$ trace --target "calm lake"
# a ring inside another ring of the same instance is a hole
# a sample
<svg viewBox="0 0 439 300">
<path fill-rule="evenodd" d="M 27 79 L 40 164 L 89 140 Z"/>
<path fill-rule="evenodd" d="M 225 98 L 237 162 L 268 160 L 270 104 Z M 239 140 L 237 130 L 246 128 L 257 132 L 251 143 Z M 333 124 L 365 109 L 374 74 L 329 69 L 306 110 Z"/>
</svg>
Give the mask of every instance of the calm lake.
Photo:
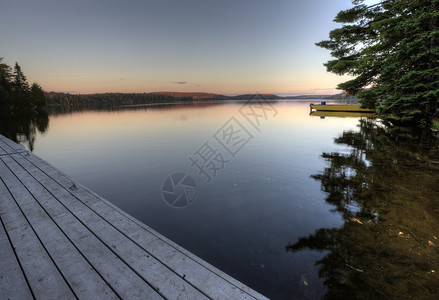
<svg viewBox="0 0 439 300">
<path fill-rule="evenodd" d="M 439 163 L 438 138 L 427 134 L 418 135 L 403 129 L 387 129 L 380 121 L 363 117 L 314 116 L 309 114 L 309 103 L 317 100 L 269 102 L 259 107 L 240 102 L 215 104 L 169 105 L 49 114 L 48 127 L 43 132 L 27 133 L 30 142 L 21 136 L 22 144 L 32 149 L 34 153 L 160 233 L 242 282 L 270 298 L 281 299 L 358 298 L 434 298 L 439 292 Z M 13 130 L 3 128 L 1 134 L 10 135 Z M 179 184 L 183 176 L 194 179 Z"/>
</svg>

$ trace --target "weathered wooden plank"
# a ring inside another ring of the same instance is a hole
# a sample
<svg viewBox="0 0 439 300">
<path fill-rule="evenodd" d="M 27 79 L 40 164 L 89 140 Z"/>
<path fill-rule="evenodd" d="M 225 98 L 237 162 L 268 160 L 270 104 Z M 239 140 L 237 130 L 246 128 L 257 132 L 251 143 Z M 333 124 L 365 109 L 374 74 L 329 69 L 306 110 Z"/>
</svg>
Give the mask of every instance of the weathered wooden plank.
<svg viewBox="0 0 439 300">
<path fill-rule="evenodd" d="M 17 152 L 13 150 L 10 146 L 5 143 L 5 141 L 8 141 L 6 140 L 0 140 L 0 148 L 6 153 L 15 152 Z"/>
<path fill-rule="evenodd" d="M 38 238 L 17 205 L 2 181 L 0 185 L 0 193 L 2 196 L 0 203 L 0 211 L 2 220 L 16 253 L 34 296 L 40 299 L 75 299 L 74 295 L 59 272 Z M 0 161 L 0 172 L 3 181 L 6 166 Z M 22 287 L 27 289 L 27 286 Z"/>
<path fill-rule="evenodd" d="M 90 197 L 91 193 L 86 193 L 79 198 L 85 200 L 97 212 L 98 212 L 136 242 L 140 246 L 148 251 L 157 258 L 186 280 L 196 286 L 209 296 L 215 299 L 264 299 L 266 298 L 211 265 L 150 229 L 148 230 L 139 224 L 129 219 L 121 213 L 117 212 L 115 213 L 113 208 L 109 208 L 107 204 L 101 201 L 95 201 Z"/>
<path fill-rule="evenodd" d="M 0 155 L 8 154 L 12 152 L 12 150 L 15 154 L 17 152 L 15 151 L 9 146 L 5 143 L 8 140 L 6 139 L 0 139 Z"/>
<path fill-rule="evenodd" d="M 33 299 L 31 292 L 11 245 L 1 220 L 1 214 L 0 216 L 0 299 L 11 299 L 15 298 L 20 299 Z M 0 185 L 4 185 L 2 181 L 0 181 Z M 6 200 L 0 200 L 1 202 Z"/>
<path fill-rule="evenodd" d="M 217 299 L 267 299 L 267 298 L 225 273 L 180 246 L 152 229 L 93 192 L 85 188 L 86 192 L 83 199 L 97 212 L 106 217 L 106 219 L 115 224 L 124 233 L 145 249 L 147 249 L 160 260 L 165 263 L 178 274 L 202 290 L 210 297 Z"/>
<path fill-rule="evenodd" d="M 162 299 L 158 293 L 145 282 L 105 245 L 95 236 L 77 219 L 49 192 L 42 186 L 25 170 L 14 160 L 10 157 L 4 158 L 3 159 L 14 173 L 22 182 L 57 224 L 94 267 L 118 294 L 120 297 L 130 299 L 140 299 L 144 298 L 153 299 Z M 90 295 L 85 295 L 85 298 L 96 297 L 99 295 L 103 298 L 111 298 L 111 293 L 107 291 L 103 293 L 92 286 L 100 281 L 95 278 L 90 278 L 90 274 L 86 274 L 87 269 L 79 273 L 84 277 L 82 282 L 75 282 L 71 283 L 72 288 L 90 288 Z M 66 272 L 65 279 L 72 281 L 75 279 L 73 272 L 77 272 L 78 266 L 74 266 L 64 265 L 61 257 L 58 262 L 60 270 Z"/>
<path fill-rule="evenodd" d="M 96 297 L 104 299 L 118 299 L 116 295 L 101 277 L 97 273 L 81 254 L 58 227 L 56 223 L 51 219 L 39 204 L 10 170 L 0 169 L 2 176 L 13 194 L 21 210 L 24 214 L 53 260 L 60 271 L 77 297 L 84 298 L 91 298 Z M 39 194 L 40 198 L 46 198 L 49 194 Z M 4 158 L 4 162 L 13 161 L 10 157 Z"/>
<path fill-rule="evenodd" d="M 72 195 L 66 189 L 62 188 L 54 181 L 22 156 L 17 154 L 12 156 L 16 161 L 30 173 L 77 217 L 92 231 L 132 268 L 151 285 L 162 293 L 166 298 L 173 299 L 206 299 L 207 297 L 176 274 L 165 265 L 160 262 L 150 254 L 124 235 L 119 232 L 114 226 L 103 219 Z M 33 188 L 34 183 L 29 181 L 29 188 Z M 15 174 L 20 173 L 20 170 L 14 170 Z"/>
<path fill-rule="evenodd" d="M 9 147 L 5 142 L 9 141 L 9 139 L 8 139 L 2 135 L 0 133 L 0 156 L 3 155 L 9 154 L 9 152 L 4 149 L 3 149 L 2 145 L 7 146 L 7 149 L 10 149 L 10 145 Z M 15 150 L 14 153 L 16 152 Z"/>
<path fill-rule="evenodd" d="M 1 139 L 0 142 L 1 147 L 10 153 L 19 152 L 25 152 L 28 150 L 22 146 L 16 143 L 15 143 L 9 139 Z M 6 150 L 5 148 L 6 146 Z"/>
<path fill-rule="evenodd" d="M 4 149 L 3 151 L 3 147 L 2 149 L 0 145 L 0 157 L 2 155 L 6 155 L 7 153 Z"/>
<path fill-rule="evenodd" d="M 150 298 L 147 294 L 141 295 L 136 292 L 140 289 L 136 284 L 140 282 L 154 292 L 152 298 L 160 296 L 151 287 L 158 290 L 165 298 L 189 298 L 198 299 L 207 297 L 217 299 L 266 299 L 266 298 L 182 248 L 116 207 L 104 199 L 78 184 L 36 156 L 28 155 L 26 150 L 0 135 L 0 145 L 6 144 L 6 155 L 0 155 L 0 160 L 6 161 L 16 177 L 20 178 L 21 189 L 25 186 L 34 199 L 34 210 L 36 203 L 44 213 L 32 210 L 36 217 L 35 229 L 30 228 L 34 235 L 42 225 L 41 216 L 45 214 L 69 240 L 88 262 L 122 298 Z M 63 256 L 64 261 L 49 251 L 62 274 L 65 268 L 75 268 L 75 264 L 67 265 L 70 252 Z M 11 218 L 4 225 L 20 230 L 24 225 Z M 51 250 L 56 249 L 57 239 L 53 238 L 42 242 Z M 77 293 L 75 285 L 70 281 L 71 288 Z M 29 207 L 23 206 L 26 212 Z M 66 241 L 60 239 L 60 244 Z"/>
<path fill-rule="evenodd" d="M 73 195 L 114 226 L 140 246 L 169 267 L 172 270 L 205 293 L 210 297 L 217 299 L 266 299 L 263 296 L 187 251 L 159 234 L 147 226 L 143 224 L 100 197 L 75 183 L 77 188 L 67 190 Z M 31 156 L 24 157 L 31 162 L 54 180 L 60 185 L 66 188 L 71 187 L 74 183 L 71 179 L 36 156 Z"/>
<path fill-rule="evenodd" d="M 10 154 L 19 152 L 23 152 L 27 151 L 26 149 L 19 145 L 8 139 L 1 139 L 0 142 L 0 148 L 2 148 L 6 153 Z"/>
</svg>

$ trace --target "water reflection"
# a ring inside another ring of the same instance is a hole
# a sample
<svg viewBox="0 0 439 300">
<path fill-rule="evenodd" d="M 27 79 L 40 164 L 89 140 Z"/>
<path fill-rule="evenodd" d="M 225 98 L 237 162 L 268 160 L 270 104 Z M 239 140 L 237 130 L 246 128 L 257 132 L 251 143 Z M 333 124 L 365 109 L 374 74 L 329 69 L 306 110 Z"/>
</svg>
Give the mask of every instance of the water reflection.
<svg viewBox="0 0 439 300">
<path fill-rule="evenodd" d="M 123 210 L 223 271 L 272 299 L 318 299 L 326 294 L 329 298 L 354 297 L 384 298 L 394 293 L 399 296 L 406 294 L 427 298 L 437 292 L 437 285 L 438 206 L 435 202 L 438 197 L 438 142 L 428 135 L 399 129 L 388 129 L 375 121 L 361 120 L 357 117 L 327 117 L 322 120 L 309 114 L 309 101 L 276 102 L 279 115 L 266 125 L 212 184 L 199 180 L 200 197 L 186 209 L 172 209 L 163 201 L 160 190 L 164 178 L 177 170 L 193 175 L 188 158 L 232 116 L 239 112 L 242 103 L 207 104 L 117 108 L 108 110 L 74 111 L 64 114 L 49 112 L 50 128 L 41 136 L 34 124 L 37 141 L 34 153 L 112 202 Z M 26 130 L 8 130 L 13 125 L 8 121 L 0 129 L 3 134 L 8 131 L 10 137 Z M 295 253 L 285 251 L 285 244 L 297 242 L 287 248 Z"/>
<path fill-rule="evenodd" d="M 334 140 L 336 144 L 349 146 L 347 151 L 321 154 L 328 164 L 322 173 L 311 177 L 320 182 L 321 188 L 327 195 L 326 201 L 334 206 L 334 210 L 343 215 L 344 225 L 340 228 L 322 228 L 317 230 L 311 236 L 299 238 L 297 242 L 286 247 L 287 251 L 296 252 L 308 249 L 323 251 L 328 253 L 316 263 L 319 267 L 319 276 L 324 279 L 327 290 L 327 299 L 353 298 L 357 299 L 400 298 L 433 299 L 439 294 L 439 231 L 439 158 L 438 139 L 432 136 L 428 131 L 418 132 L 404 128 L 388 128 L 378 121 L 371 119 L 362 119 L 359 124 L 359 131 L 346 131 Z"/>
<path fill-rule="evenodd" d="M 35 140 L 37 132 L 44 133 L 48 129 L 49 123 L 49 118 L 47 112 L 43 111 L 38 112 L 23 112 L 18 115 L 11 115 L 7 114 L 1 116 L 0 121 L 0 133 L 8 138 L 32 151 L 34 150 Z"/>
<path fill-rule="evenodd" d="M 155 103 L 127 105 L 115 105 L 99 103 L 86 103 L 78 105 L 70 105 L 69 103 L 61 105 L 53 105 L 48 107 L 49 115 L 63 115 L 77 113 L 84 113 L 92 111 L 105 112 L 113 112 L 135 110 L 145 110 L 152 109 L 156 110 L 177 109 L 184 107 L 194 106 L 199 107 L 206 107 L 215 105 L 219 103 L 223 103 L 225 102 L 215 101 L 197 101 L 196 102 L 190 101 L 185 102 L 165 103 Z"/>
</svg>

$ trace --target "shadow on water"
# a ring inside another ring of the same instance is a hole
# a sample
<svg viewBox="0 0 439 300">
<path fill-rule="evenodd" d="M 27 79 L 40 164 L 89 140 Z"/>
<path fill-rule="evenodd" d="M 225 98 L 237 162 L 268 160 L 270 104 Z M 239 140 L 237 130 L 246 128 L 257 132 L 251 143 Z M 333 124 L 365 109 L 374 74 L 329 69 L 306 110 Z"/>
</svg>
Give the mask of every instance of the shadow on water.
<svg viewBox="0 0 439 300">
<path fill-rule="evenodd" d="M 48 129 L 49 123 L 49 118 L 47 112 L 43 111 L 38 112 L 25 112 L 15 115 L 11 115 L 7 114 L 1 116 L 0 121 L 0 133 L 6 137 L 23 146 L 27 148 L 31 151 L 34 151 L 35 140 L 37 132 L 44 133 Z"/>
<path fill-rule="evenodd" d="M 407 129 L 386 127 L 380 121 L 372 119 L 362 119 L 359 124 L 359 131 L 346 131 L 334 141 L 337 144 L 350 146 L 344 153 L 323 153 L 322 157 L 326 160 L 327 166 L 321 174 L 311 176 L 321 183 L 321 188 L 327 195 L 326 201 L 334 206 L 334 210 L 342 215 L 345 224 L 340 228 L 321 228 L 308 237 L 300 237 L 296 243 L 287 245 L 286 250 L 293 252 L 309 249 L 328 252 L 317 264 L 319 268 L 319 275 L 324 281 L 327 291 L 325 299 L 391 299 L 396 298 L 434 299 L 439 293 L 439 139 L 426 132 L 414 132 Z"/>
</svg>

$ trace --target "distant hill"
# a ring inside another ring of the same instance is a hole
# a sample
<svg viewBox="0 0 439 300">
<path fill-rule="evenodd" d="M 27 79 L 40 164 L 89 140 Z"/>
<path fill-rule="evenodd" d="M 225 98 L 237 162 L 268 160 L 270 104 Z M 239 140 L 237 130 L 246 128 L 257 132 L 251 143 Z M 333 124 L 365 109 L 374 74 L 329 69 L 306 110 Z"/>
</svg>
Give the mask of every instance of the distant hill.
<svg viewBox="0 0 439 300">
<path fill-rule="evenodd" d="M 290 96 L 282 97 L 285 99 L 322 99 L 335 100 L 339 100 L 358 101 L 358 98 L 354 97 L 356 96 L 347 95 L 344 93 L 338 93 L 340 94 L 326 95 L 306 95 Z"/>
<path fill-rule="evenodd" d="M 147 94 L 158 95 L 167 95 L 175 97 L 191 97 L 195 100 L 201 99 L 206 100 L 232 100 L 249 99 L 254 95 L 252 94 L 244 94 L 232 96 L 223 95 L 219 94 L 202 92 L 168 92 L 164 91 L 166 92 L 152 92 Z M 279 95 L 269 94 L 260 94 L 264 97 L 268 99 L 283 99 L 283 97 L 277 96 Z"/>
<path fill-rule="evenodd" d="M 53 92 L 46 92 L 46 98 L 49 106 L 61 106 L 65 105 L 69 106 L 88 107 L 128 105 L 134 105 L 183 102 L 220 101 L 247 100 L 252 98 L 255 94 L 243 94 L 234 96 L 203 92 L 177 92 L 159 91 L 161 92 L 139 93 L 109 93 L 87 94 L 76 94 Z M 274 94 L 261 94 L 267 99 L 277 100 L 312 99 L 329 99 L 346 101 L 358 101 L 355 97 L 342 94 L 330 95 L 302 95 L 282 97 Z"/>
<path fill-rule="evenodd" d="M 191 97 L 195 100 L 196 99 L 201 99 L 214 98 L 222 95 L 217 94 L 213 93 L 197 92 L 169 92 L 164 91 L 160 92 L 152 92 L 147 94 L 158 95 L 167 95 L 180 98 L 181 97 Z"/>
<path fill-rule="evenodd" d="M 332 95 L 326 99 L 344 100 L 356 101 L 360 100 L 356 97 L 351 95 L 347 95 L 346 93 L 341 93 L 333 95 Z"/>
<path fill-rule="evenodd" d="M 251 98 L 255 95 L 253 94 L 242 94 L 233 96 L 222 95 L 218 95 L 208 99 L 211 100 L 241 100 L 245 99 L 246 100 Z M 283 99 L 283 98 L 277 95 L 271 94 L 260 94 L 267 99 Z"/>
<path fill-rule="evenodd" d="M 277 96 L 279 95 L 271 94 L 259 94 L 262 96 L 267 99 L 281 99 L 284 97 Z M 249 99 L 254 95 L 252 94 L 241 94 L 243 95 L 239 95 L 231 97 L 233 99 Z"/>
<path fill-rule="evenodd" d="M 329 99 L 334 95 L 299 95 L 295 96 L 286 96 L 282 98 L 286 99 Z"/>
</svg>

